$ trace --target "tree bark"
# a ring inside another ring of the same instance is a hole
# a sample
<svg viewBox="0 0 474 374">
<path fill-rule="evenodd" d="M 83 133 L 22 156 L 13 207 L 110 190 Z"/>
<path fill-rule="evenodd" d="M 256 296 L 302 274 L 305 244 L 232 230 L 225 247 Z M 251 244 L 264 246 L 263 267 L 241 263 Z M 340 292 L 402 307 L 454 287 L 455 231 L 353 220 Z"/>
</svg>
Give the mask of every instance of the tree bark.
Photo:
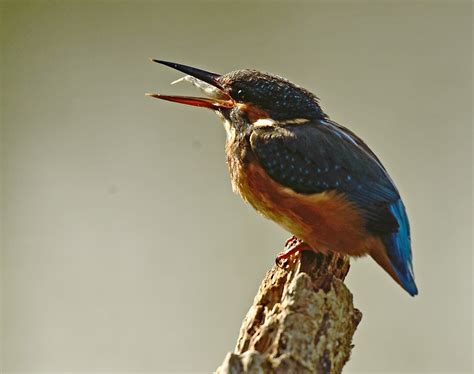
<svg viewBox="0 0 474 374">
<path fill-rule="evenodd" d="M 352 347 L 352 337 L 362 317 L 361 312 L 354 308 L 352 295 L 343 282 L 350 266 L 348 257 L 335 254 L 324 255 L 306 251 L 287 260 L 280 266 L 276 265 L 266 274 L 252 305 L 242 324 L 234 353 L 228 353 L 223 363 L 217 370 L 217 374 L 266 373 L 340 373 L 344 365 L 349 359 Z"/>
</svg>

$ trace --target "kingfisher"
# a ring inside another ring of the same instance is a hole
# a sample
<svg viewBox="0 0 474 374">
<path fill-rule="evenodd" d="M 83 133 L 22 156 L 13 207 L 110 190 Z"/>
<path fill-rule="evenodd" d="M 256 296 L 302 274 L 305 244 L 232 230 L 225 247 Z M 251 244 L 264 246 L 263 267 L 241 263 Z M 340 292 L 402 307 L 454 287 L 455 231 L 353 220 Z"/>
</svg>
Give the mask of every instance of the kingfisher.
<svg viewBox="0 0 474 374">
<path fill-rule="evenodd" d="M 413 297 L 418 293 L 414 278 L 409 223 L 404 204 L 393 181 L 377 156 L 355 133 L 331 120 L 321 107 L 318 98 L 309 91 L 277 75 L 247 69 L 234 71 L 223 75 L 172 62 L 152 59 L 152 61 L 178 70 L 186 75 L 173 83 L 184 81 L 192 83 L 204 93 L 203 97 L 166 95 L 151 93 L 146 95 L 159 99 L 213 110 L 222 121 L 227 135 L 225 149 L 233 190 L 265 217 L 269 218 L 294 235 L 287 243 L 286 250 L 278 255 L 277 261 L 281 261 L 302 250 L 311 250 L 324 254 L 335 253 L 358 257 L 369 255 L 405 290 Z"/>
</svg>

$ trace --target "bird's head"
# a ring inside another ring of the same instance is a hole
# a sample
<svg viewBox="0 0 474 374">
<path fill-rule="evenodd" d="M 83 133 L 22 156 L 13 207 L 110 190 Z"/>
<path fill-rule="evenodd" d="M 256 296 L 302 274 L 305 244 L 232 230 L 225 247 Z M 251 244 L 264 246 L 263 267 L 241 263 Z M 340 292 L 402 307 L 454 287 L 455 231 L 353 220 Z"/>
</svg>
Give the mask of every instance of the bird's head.
<svg viewBox="0 0 474 374">
<path fill-rule="evenodd" d="M 161 99 L 189 105 L 208 108 L 216 111 L 221 118 L 237 131 L 243 131 L 257 123 L 270 123 L 274 125 L 325 118 L 326 116 L 319 106 L 317 97 L 310 92 L 278 76 L 253 70 L 239 70 L 222 75 L 175 63 L 158 60 L 153 61 L 173 68 L 188 75 L 174 82 L 185 81 L 190 82 L 202 90 L 208 97 L 175 96 L 156 94 L 146 94 L 149 96 Z"/>
</svg>

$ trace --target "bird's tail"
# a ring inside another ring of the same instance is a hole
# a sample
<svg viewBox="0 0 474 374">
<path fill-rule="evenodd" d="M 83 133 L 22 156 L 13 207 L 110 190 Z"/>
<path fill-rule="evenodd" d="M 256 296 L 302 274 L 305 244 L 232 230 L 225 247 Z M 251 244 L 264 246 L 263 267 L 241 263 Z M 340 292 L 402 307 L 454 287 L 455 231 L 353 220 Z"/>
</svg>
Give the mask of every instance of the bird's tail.
<svg viewBox="0 0 474 374">
<path fill-rule="evenodd" d="M 385 247 L 386 253 L 391 266 L 395 274 L 390 275 L 396 275 L 398 283 L 412 296 L 418 295 L 418 290 L 415 283 L 412 262 L 412 258 L 409 223 L 402 200 L 398 200 L 398 201 L 390 205 L 389 209 L 396 219 L 399 225 L 399 228 L 397 232 L 386 235 L 382 237 L 382 241 Z"/>
</svg>

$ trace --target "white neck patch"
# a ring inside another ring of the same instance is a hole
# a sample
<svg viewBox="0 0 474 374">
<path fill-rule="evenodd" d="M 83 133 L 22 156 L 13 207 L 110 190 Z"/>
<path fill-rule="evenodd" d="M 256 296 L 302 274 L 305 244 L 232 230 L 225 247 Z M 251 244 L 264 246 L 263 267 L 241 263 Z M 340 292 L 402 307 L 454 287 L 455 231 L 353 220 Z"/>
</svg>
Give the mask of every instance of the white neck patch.
<svg viewBox="0 0 474 374">
<path fill-rule="evenodd" d="M 269 118 L 261 118 L 254 122 L 252 126 L 260 128 L 265 127 L 273 127 L 279 123 L 274 120 Z"/>
<path fill-rule="evenodd" d="M 253 126 L 259 128 L 290 125 L 300 125 L 309 122 L 309 120 L 304 118 L 298 118 L 281 121 L 277 121 L 270 118 L 261 118 L 263 119 L 259 119 L 253 123 Z"/>
</svg>

